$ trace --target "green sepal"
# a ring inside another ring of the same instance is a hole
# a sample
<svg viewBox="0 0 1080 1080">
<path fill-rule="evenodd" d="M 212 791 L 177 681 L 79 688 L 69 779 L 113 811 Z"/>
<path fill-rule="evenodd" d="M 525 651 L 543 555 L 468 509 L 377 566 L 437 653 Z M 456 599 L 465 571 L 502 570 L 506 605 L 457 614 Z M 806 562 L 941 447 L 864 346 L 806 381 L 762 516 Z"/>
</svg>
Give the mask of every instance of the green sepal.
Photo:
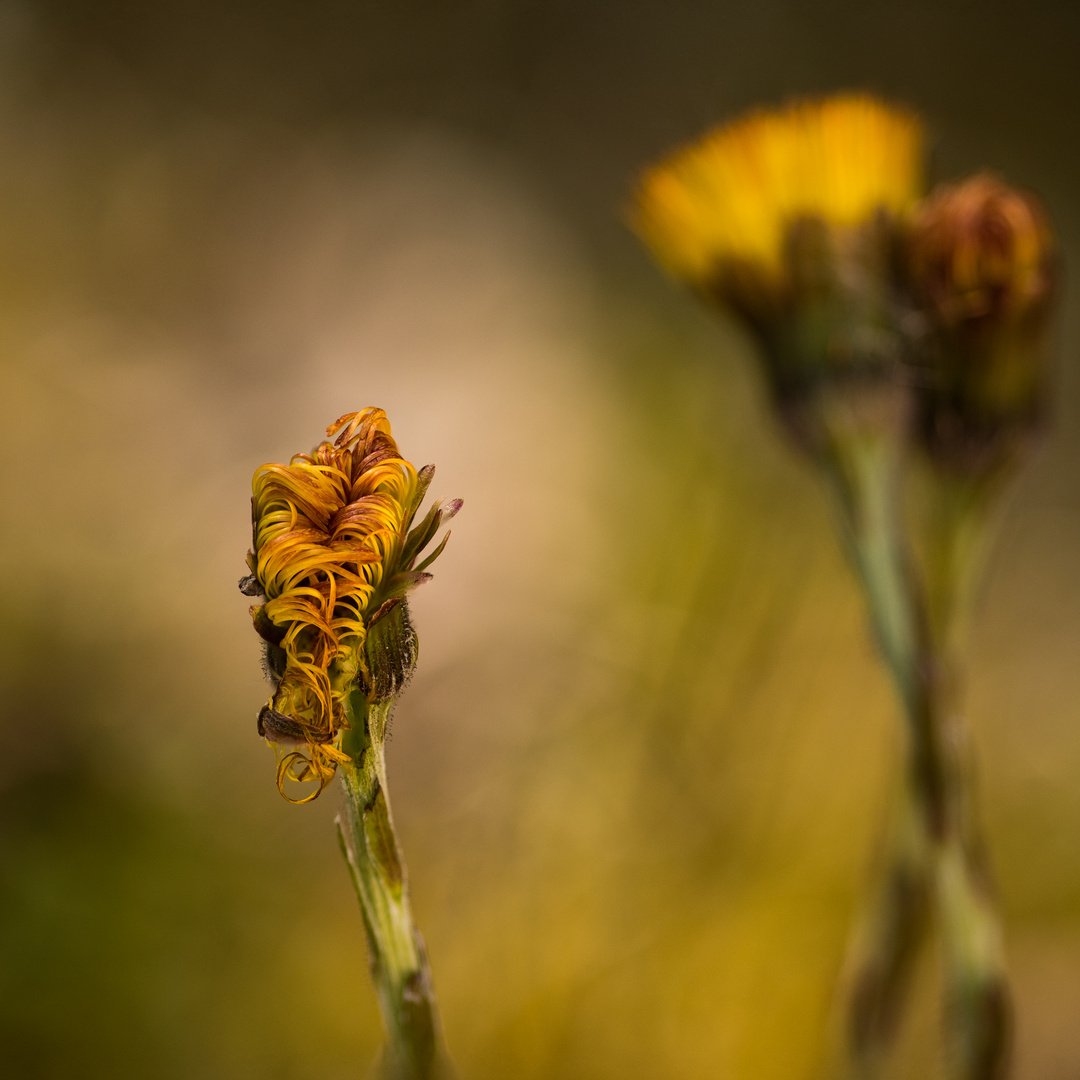
<svg viewBox="0 0 1080 1080">
<path fill-rule="evenodd" d="M 419 508 L 427 492 L 434 477 L 436 469 L 435 464 L 427 464 L 418 471 L 416 488 L 414 496 L 408 508 L 407 520 L 410 522 Z"/>
<path fill-rule="evenodd" d="M 422 521 L 409 532 L 402 550 L 401 565 L 408 567 L 435 535 L 441 523 L 442 518 L 441 509 L 441 499 L 432 504 Z"/>
<path fill-rule="evenodd" d="M 462 499 L 453 499 L 449 500 L 436 500 L 421 523 L 410 532 L 403 547 L 401 565 L 409 568 L 413 561 L 423 550 L 435 535 L 441 525 L 454 517 L 462 506 Z"/>
<path fill-rule="evenodd" d="M 408 593 L 431 580 L 433 575 L 425 572 L 409 570 L 400 572 L 391 578 L 387 588 L 382 594 L 387 600 L 397 599 L 403 597 Z"/>
<path fill-rule="evenodd" d="M 435 561 L 445 548 L 451 534 L 449 530 L 435 549 L 420 563 L 415 566 L 412 572 L 417 573 L 423 571 Z"/>
</svg>

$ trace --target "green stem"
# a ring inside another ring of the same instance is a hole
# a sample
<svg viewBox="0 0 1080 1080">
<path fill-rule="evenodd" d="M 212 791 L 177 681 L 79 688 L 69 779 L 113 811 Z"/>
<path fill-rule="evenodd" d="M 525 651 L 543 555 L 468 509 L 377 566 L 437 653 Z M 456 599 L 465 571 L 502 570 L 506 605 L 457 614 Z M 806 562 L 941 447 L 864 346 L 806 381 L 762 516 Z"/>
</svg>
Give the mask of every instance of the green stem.
<svg viewBox="0 0 1080 1080">
<path fill-rule="evenodd" d="M 409 900 L 405 867 L 394 830 L 386 785 L 385 732 L 392 701 L 369 706 L 360 690 L 354 690 L 348 700 L 350 726 L 342 745 L 351 760 L 339 767 L 346 801 L 345 819 L 337 818 L 339 837 L 359 901 L 368 941 L 372 977 L 376 988 L 387 1036 L 384 1070 L 385 1080 L 428 1080 L 449 1075 L 442 1047 L 432 980 L 422 938 L 413 921 Z"/>
<path fill-rule="evenodd" d="M 1000 1080 L 1007 1066 L 1008 1003 L 997 919 L 973 819 L 969 770 L 960 716 L 954 708 L 955 674 L 967 608 L 977 575 L 983 528 L 972 512 L 982 500 L 954 497 L 940 523 L 925 611 L 907 565 L 895 512 L 896 442 L 885 435 L 833 428 L 836 436 L 822 462 L 838 494 L 850 554 L 864 588 L 875 635 L 903 703 L 909 733 L 906 775 L 883 889 L 862 939 L 850 1013 L 856 1069 L 864 1076 L 876 1075 L 891 1045 L 931 909 L 937 910 L 946 985 L 950 1074 L 958 1080 Z"/>
<path fill-rule="evenodd" d="M 958 1080 L 1002 1080 L 1009 1071 L 1011 1027 L 1011 1006 L 1004 966 L 1000 926 L 988 875 L 978 846 L 960 832 L 948 835 L 935 852 L 936 902 L 940 920 L 946 985 L 948 1066 L 950 1075 Z"/>
<path fill-rule="evenodd" d="M 894 812 L 886 855 L 888 860 L 879 893 L 869 911 L 853 950 L 856 966 L 849 1007 L 850 1034 L 855 1068 L 859 1076 L 877 1076 L 894 1042 L 920 953 L 928 932 L 933 905 L 932 876 L 921 814 L 912 797 L 910 784 L 906 784 Z"/>
<path fill-rule="evenodd" d="M 839 433 L 825 464 L 838 496 L 849 552 L 867 597 L 870 619 L 880 648 L 909 714 L 917 709 L 919 693 L 918 676 L 919 622 L 899 540 L 899 529 L 895 514 L 896 451 L 889 436 Z"/>
<path fill-rule="evenodd" d="M 938 671 L 938 705 L 957 775 L 952 811 L 953 826 L 938 852 L 937 905 L 941 919 L 947 996 L 950 1015 L 950 1067 L 958 1080 L 1004 1077 L 1008 1069 L 1011 1013 L 1000 930 L 992 882 L 974 804 L 973 766 L 960 716 L 961 667 L 990 534 L 990 510 L 999 489 L 999 477 L 970 477 L 936 470 L 932 492 L 933 503 L 927 559 L 926 584 L 929 636 Z"/>
<path fill-rule="evenodd" d="M 935 470 L 930 495 L 932 502 L 927 558 L 926 585 L 929 630 L 935 651 L 951 677 L 956 677 L 967 644 L 978 584 L 981 579 L 988 543 L 992 536 L 991 510 L 998 487 L 991 479 L 971 478 Z M 958 688 L 955 683 L 949 686 L 953 696 L 958 698 Z"/>
<path fill-rule="evenodd" d="M 855 944 L 855 974 L 851 992 L 849 1024 L 855 1070 L 859 1076 L 877 1076 L 893 1043 L 921 946 L 926 936 L 932 904 L 932 876 L 924 808 L 934 787 L 932 770 L 917 764 L 916 746 L 924 742 L 925 724 L 916 720 L 924 715 L 922 685 L 919 675 L 919 622 L 899 541 L 894 492 L 897 463 L 895 441 L 885 433 L 865 432 L 836 422 L 845 418 L 833 413 L 829 429 L 834 436 L 820 462 L 836 496 L 847 551 L 867 598 L 868 613 L 876 641 L 897 689 L 909 728 L 908 765 L 901 798 L 894 810 L 885 871 L 880 892 Z"/>
</svg>

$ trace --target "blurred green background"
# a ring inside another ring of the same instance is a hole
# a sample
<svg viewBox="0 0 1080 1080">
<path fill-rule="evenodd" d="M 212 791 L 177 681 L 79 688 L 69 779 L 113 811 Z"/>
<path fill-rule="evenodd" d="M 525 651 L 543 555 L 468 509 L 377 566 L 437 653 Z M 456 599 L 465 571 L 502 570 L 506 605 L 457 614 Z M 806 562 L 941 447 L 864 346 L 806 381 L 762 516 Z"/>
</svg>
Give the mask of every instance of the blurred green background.
<svg viewBox="0 0 1080 1080">
<path fill-rule="evenodd" d="M 656 272 L 619 218 L 637 166 L 732 112 L 799 93 L 865 87 L 918 107 L 931 124 L 937 177 L 989 166 L 1044 195 L 1074 264 L 1080 239 L 1079 6 L 1063 2 L 677 3 L 654 0 L 256 3 L 237 0 L 5 0 L 0 6 L 0 437 L 3 446 L 0 601 L 0 1075 L 15 1078 L 342 1078 L 362 1076 L 381 1039 L 357 909 L 332 831 L 336 793 L 299 809 L 282 802 L 254 718 L 267 693 L 238 580 L 249 543 L 249 482 L 255 466 L 310 447 L 335 416 L 371 403 L 386 407 L 407 457 L 440 465 L 433 491 L 466 499 L 435 581 L 415 597 L 422 664 L 397 714 L 390 755 L 392 793 L 452 1050 L 464 1080 L 794 1079 L 832 1075 L 848 926 L 869 885 L 899 744 L 897 716 L 813 475 L 776 437 L 745 341 Z M 1077 316 L 1066 291 L 1056 424 L 1014 491 L 987 584 L 971 660 L 969 702 L 1016 986 L 1020 1080 L 1070 1080 L 1080 1074 L 1080 390 Z M 895 1077 L 932 1076 L 937 1022 L 929 963 Z"/>
</svg>

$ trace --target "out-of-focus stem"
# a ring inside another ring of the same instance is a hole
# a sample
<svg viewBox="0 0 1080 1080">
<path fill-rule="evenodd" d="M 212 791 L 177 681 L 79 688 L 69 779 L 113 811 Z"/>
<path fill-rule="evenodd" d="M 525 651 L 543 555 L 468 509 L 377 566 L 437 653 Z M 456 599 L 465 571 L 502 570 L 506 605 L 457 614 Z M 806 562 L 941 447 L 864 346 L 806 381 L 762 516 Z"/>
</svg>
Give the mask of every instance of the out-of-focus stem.
<svg viewBox="0 0 1080 1080">
<path fill-rule="evenodd" d="M 348 697 L 349 727 L 342 745 L 351 761 L 339 767 L 347 805 L 345 815 L 337 820 L 339 836 L 361 908 L 368 941 L 372 977 L 376 988 L 387 1037 L 382 1073 L 386 1080 L 435 1080 L 449 1075 L 440 1035 L 434 991 L 423 941 L 414 923 L 408 896 L 406 870 L 393 826 L 387 792 L 384 745 L 387 720 L 392 701 L 369 706 L 358 689 Z"/>
<path fill-rule="evenodd" d="M 866 594 L 870 618 L 880 650 L 892 674 L 906 711 L 910 714 L 918 709 L 918 655 L 922 644 L 918 639 L 919 624 L 899 537 L 895 511 L 895 482 L 897 470 L 897 451 L 888 433 L 861 433 L 855 430 L 838 432 L 824 463 L 838 498 L 848 550 Z"/>
<path fill-rule="evenodd" d="M 960 714 L 961 669 L 987 546 L 992 534 L 990 511 L 1001 487 L 1002 476 L 965 476 L 938 469 L 934 474 L 932 511 L 925 580 L 930 645 L 936 665 L 937 708 L 957 776 L 951 809 L 952 826 L 937 856 L 936 893 L 942 932 L 949 1024 L 949 1062 L 953 1075 L 961 1080 L 1005 1077 L 1008 1070 L 1011 1030 L 1011 1007 L 994 891 L 974 804 L 974 770 Z"/>
<path fill-rule="evenodd" d="M 850 993 L 849 1017 L 851 1048 L 857 1075 L 874 1077 L 884 1063 L 896 1034 L 921 948 L 926 937 L 932 910 L 932 878 L 925 834 L 910 783 L 906 783 L 892 815 L 883 876 L 878 893 L 857 938 L 853 953 L 856 966 Z"/>
<path fill-rule="evenodd" d="M 1000 926 L 991 887 L 979 847 L 958 831 L 947 836 L 936 851 L 936 902 L 940 920 L 946 985 L 947 1025 L 947 1061 L 950 1075 L 958 1080 L 1003 1080 L 1009 1069 L 1012 1014 L 1002 949 Z"/>
<path fill-rule="evenodd" d="M 1009 1010 L 996 912 L 973 819 L 969 764 L 956 699 L 956 667 L 984 534 L 982 519 L 973 516 L 985 503 L 970 492 L 954 491 L 951 502 L 940 508 L 925 611 L 906 560 L 895 512 L 896 443 L 886 435 L 854 429 L 840 430 L 822 461 L 838 495 L 849 551 L 867 595 L 869 613 L 882 654 L 892 674 L 908 721 L 907 767 L 883 889 L 860 942 L 850 1016 L 855 1069 L 863 1076 L 875 1076 L 891 1046 L 930 909 L 936 910 L 941 936 L 947 1000 L 947 1034 L 950 1074 L 956 1080 L 1000 1080 L 1007 1071 Z"/>
<path fill-rule="evenodd" d="M 999 484 L 992 479 L 966 477 L 936 469 L 930 493 L 932 501 L 926 573 L 926 587 L 928 626 L 935 652 L 950 677 L 955 678 L 967 643 L 978 583 L 981 578 L 987 546 L 992 535 L 990 513 Z M 951 693 L 956 696 L 959 688 L 952 686 Z"/>
<path fill-rule="evenodd" d="M 907 766 L 901 796 L 893 810 L 886 862 L 879 892 L 854 944 L 855 969 L 849 1008 L 851 1050 L 857 1075 L 876 1076 L 894 1041 L 919 952 L 926 935 L 932 904 L 932 873 L 926 817 L 927 796 L 933 792 L 932 771 L 918 765 L 916 747 L 925 741 L 917 732 L 925 732 L 925 698 L 919 673 L 919 619 L 899 539 L 900 533 L 895 516 L 896 441 L 886 432 L 865 431 L 843 424 L 846 416 L 833 414 L 829 430 L 834 434 L 821 463 L 835 493 L 848 553 L 864 590 L 875 638 L 898 691 L 909 728 Z"/>
</svg>

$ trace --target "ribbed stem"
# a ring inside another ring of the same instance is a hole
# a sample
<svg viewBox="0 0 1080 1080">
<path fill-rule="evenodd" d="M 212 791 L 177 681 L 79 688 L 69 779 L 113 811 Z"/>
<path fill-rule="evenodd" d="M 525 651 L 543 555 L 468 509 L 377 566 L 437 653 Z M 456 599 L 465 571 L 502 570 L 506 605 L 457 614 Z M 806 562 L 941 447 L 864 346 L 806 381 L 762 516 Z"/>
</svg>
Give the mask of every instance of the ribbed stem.
<svg viewBox="0 0 1080 1080">
<path fill-rule="evenodd" d="M 451 1075 L 442 1046 L 432 979 L 421 935 L 414 924 L 409 900 L 405 867 L 395 833 L 388 798 L 384 747 L 387 721 L 392 701 L 369 707 L 360 691 L 352 692 L 348 704 L 350 725 L 342 745 L 351 760 L 340 768 L 346 806 L 345 819 L 337 818 L 339 837 L 359 901 L 368 940 L 371 974 L 376 988 L 387 1037 L 382 1073 L 386 1080 L 434 1080 Z"/>
</svg>

